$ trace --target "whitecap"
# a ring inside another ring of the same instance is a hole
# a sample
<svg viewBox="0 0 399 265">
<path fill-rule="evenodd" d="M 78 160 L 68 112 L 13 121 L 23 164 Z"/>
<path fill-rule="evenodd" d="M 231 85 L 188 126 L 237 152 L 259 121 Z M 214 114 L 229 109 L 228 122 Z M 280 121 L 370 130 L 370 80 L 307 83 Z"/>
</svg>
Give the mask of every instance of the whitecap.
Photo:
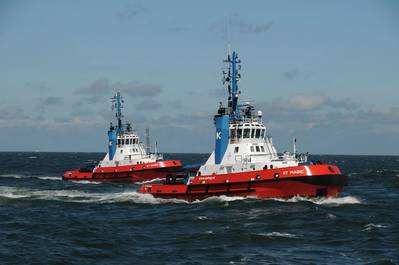
<svg viewBox="0 0 399 265">
<path fill-rule="evenodd" d="M 196 219 L 201 220 L 206 220 L 209 218 L 206 216 L 197 216 Z"/>
<path fill-rule="evenodd" d="M 18 189 L 11 187 L 4 186 L 0 186 L 0 197 L 4 197 L 13 199 L 17 199 L 22 198 L 29 197 L 29 193 L 28 195 L 25 191 L 25 189 Z"/>
<path fill-rule="evenodd" d="M 134 191 L 114 192 L 115 193 L 106 192 L 102 193 L 88 192 L 77 190 L 39 190 L 24 188 L 19 188 L 0 186 L 0 197 L 3 197 L 13 199 L 25 198 L 41 200 L 48 200 L 83 203 L 105 203 L 128 202 L 150 204 L 177 203 L 188 203 L 187 201 L 172 199 L 164 199 L 156 198 L 149 194 L 145 194 Z"/>
<path fill-rule="evenodd" d="M 274 200 L 282 202 L 300 202 L 305 201 L 320 205 L 335 205 L 354 204 L 360 204 L 361 202 L 359 199 L 353 196 L 335 197 L 330 197 L 314 198 L 306 197 L 297 196 L 287 199 L 272 198 L 273 201 Z"/>
<path fill-rule="evenodd" d="M 272 232 L 268 233 L 257 233 L 257 235 L 258 235 L 271 238 L 281 237 L 286 238 L 297 238 L 298 236 L 294 234 L 287 233 L 275 232 Z"/>
<path fill-rule="evenodd" d="M 143 184 L 147 184 L 157 182 L 163 180 L 160 178 L 155 178 L 157 179 L 148 180 L 139 182 L 135 182 L 135 184 L 141 185 Z"/>
<path fill-rule="evenodd" d="M 335 219 L 336 217 L 336 215 L 329 213 L 325 216 L 329 219 Z"/>
<path fill-rule="evenodd" d="M 380 228 L 387 228 L 388 226 L 380 224 L 378 224 L 370 223 L 366 225 L 365 224 L 364 229 L 361 230 L 363 231 L 369 231 L 374 230 Z"/>
<path fill-rule="evenodd" d="M 215 196 L 209 197 L 203 200 L 197 200 L 193 201 L 193 203 L 197 203 L 212 202 L 225 202 L 238 201 L 248 199 L 252 197 L 233 196 L 230 196 L 222 195 L 220 196 Z"/>
<path fill-rule="evenodd" d="M 15 178 L 19 179 L 22 178 L 26 178 L 26 176 L 15 174 L 1 174 L 0 177 L 7 178 Z"/>
<path fill-rule="evenodd" d="M 39 176 L 35 177 L 31 177 L 33 178 L 37 178 L 43 180 L 58 180 L 56 181 L 62 180 L 62 177 L 60 176 Z"/>
<path fill-rule="evenodd" d="M 103 183 L 94 181 L 86 180 L 81 180 L 75 181 L 74 180 L 70 181 L 70 182 L 78 184 L 93 184 L 98 185 L 96 184 L 101 184 Z"/>
<path fill-rule="evenodd" d="M 32 176 L 28 175 L 10 174 L 1 174 L 0 177 L 7 178 L 25 179 L 26 178 L 35 178 L 45 180 L 62 180 L 62 177 L 60 176 Z"/>
</svg>

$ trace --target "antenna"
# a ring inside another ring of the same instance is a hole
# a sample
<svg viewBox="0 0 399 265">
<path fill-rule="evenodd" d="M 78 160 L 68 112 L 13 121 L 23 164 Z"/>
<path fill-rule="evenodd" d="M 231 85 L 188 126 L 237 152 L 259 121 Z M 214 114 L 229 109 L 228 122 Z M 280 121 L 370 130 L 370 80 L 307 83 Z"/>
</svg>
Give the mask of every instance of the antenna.
<svg viewBox="0 0 399 265">
<path fill-rule="evenodd" d="M 122 96 L 121 95 L 119 90 L 111 99 L 112 104 L 113 102 L 112 109 L 115 110 L 115 117 L 117 118 L 118 122 L 118 129 L 121 130 L 122 130 L 122 117 L 123 119 L 122 110 L 124 101 Z"/>
<path fill-rule="evenodd" d="M 149 128 L 146 128 L 145 131 L 146 147 L 146 151 L 147 155 L 149 155 L 151 150 L 150 143 L 150 132 Z"/>
<path fill-rule="evenodd" d="M 231 54 L 231 46 L 230 41 L 231 43 L 230 32 L 230 16 L 227 16 L 227 31 L 226 29 L 227 33 L 227 54 Z"/>
<path fill-rule="evenodd" d="M 297 140 L 294 136 L 293 141 L 293 152 L 295 156 L 296 154 L 296 144 Z"/>
<path fill-rule="evenodd" d="M 236 119 L 239 118 L 240 114 L 238 110 L 238 99 L 240 92 L 238 89 L 238 82 L 241 77 L 239 71 L 242 67 L 240 65 L 241 61 L 238 57 L 238 55 L 234 50 L 231 55 L 229 54 L 224 62 L 226 63 L 228 68 L 227 72 L 223 72 L 223 84 L 227 83 L 228 93 L 229 93 L 228 102 L 228 108 L 230 109 L 230 113 L 231 117 Z"/>
</svg>

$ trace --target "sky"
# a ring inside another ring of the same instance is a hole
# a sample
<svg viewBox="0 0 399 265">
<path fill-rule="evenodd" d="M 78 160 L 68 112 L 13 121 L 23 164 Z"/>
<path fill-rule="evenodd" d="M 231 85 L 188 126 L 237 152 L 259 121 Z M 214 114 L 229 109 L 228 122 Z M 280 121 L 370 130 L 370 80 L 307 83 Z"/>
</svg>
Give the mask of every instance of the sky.
<svg viewBox="0 0 399 265">
<path fill-rule="evenodd" d="M 292 138 L 296 137 L 299 151 L 317 154 L 350 154 L 399 155 L 399 2 L 392 0 L 319 1 L 315 0 L 203 1 L 106 1 L 0 0 L 0 151 L 105 152 L 107 147 L 107 131 L 110 121 L 114 120 L 109 98 L 119 89 L 125 98 L 124 115 L 144 141 L 144 129 L 150 128 L 152 144 L 157 141 L 160 152 L 207 153 L 214 149 L 214 136 L 213 117 L 220 101 L 226 101 L 227 93 L 221 82 L 223 62 L 229 46 L 238 53 L 242 61 L 240 87 L 242 100 L 254 100 L 255 107 L 263 111 L 263 119 L 278 151 L 292 150 Z"/>
</svg>

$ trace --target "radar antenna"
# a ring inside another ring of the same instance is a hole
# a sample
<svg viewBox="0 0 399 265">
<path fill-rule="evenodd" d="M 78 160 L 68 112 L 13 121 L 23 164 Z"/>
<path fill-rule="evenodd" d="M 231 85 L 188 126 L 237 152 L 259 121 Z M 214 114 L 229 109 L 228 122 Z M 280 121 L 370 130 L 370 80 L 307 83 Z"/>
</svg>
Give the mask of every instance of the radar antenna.
<svg viewBox="0 0 399 265">
<path fill-rule="evenodd" d="M 226 60 L 223 62 L 227 64 L 226 71 L 223 71 L 223 84 L 227 84 L 228 94 L 229 92 L 228 103 L 228 107 L 230 111 L 230 116 L 234 119 L 239 119 L 240 114 L 237 110 L 238 104 L 238 99 L 240 92 L 238 89 L 238 83 L 241 78 L 241 74 L 238 72 L 241 68 L 241 61 L 238 57 L 238 55 L 234 50 L 231 55 L 229 53 Z"/>
<path fill-rule="evenodd" d="M 119 90 L 111 99 L 112 105 L 112 109 L 115 110 L 115 117 L 117 118 L 118 124 L 118 129 L 121 130 L 122 130 L 122 117 L 123 119 L 122 110 L 124 101 L 122 96 L 121 95 Z"/>
</svg>

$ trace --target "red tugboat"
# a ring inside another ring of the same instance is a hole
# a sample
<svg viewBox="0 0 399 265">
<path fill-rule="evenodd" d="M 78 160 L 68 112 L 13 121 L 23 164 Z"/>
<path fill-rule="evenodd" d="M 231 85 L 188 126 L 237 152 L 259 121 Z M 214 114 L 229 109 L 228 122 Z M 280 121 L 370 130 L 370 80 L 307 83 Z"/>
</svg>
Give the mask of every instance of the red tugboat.
<svg viewBox="0 0 399 265">
<path fill-rule="evenodd" d="M 183 177 L 170 176 L 162 184 L 145 184 L 140 187 L 140 192 L 151 194 L 156 197 L 165 198 L 176 198 L 190 201 L 201 200 L 213 196 L 236 196 L 262 198 L 287 198 L 297 196 L 313 197 L 318 196 L 337 196 L 347 184 L 347 177 L 341 174 L 340 170 L 336 165 L 332 165 L 309 161 L 306 155 L 296 153 L 294 139 L 294 152 L 279 155 L 274 147 L 271 136 L 266 135 L 266 128 L 262 120 L 262 111 L 255 112 L 254 107 L 249 103 L 238 104 L 238 98 L 240 94 L 238 87 L 240 63 L 237 53 L 233 52 L 225 61 L 228 67 L 223 73 L 223 81 L 227 84 L 228 94 L 228 104 L 226 108 L 221 104 L 214 119 L 216 130 L 216 140 L 215 149 L 208 159 L 206 163 L 201 166 L 196 173 Z"/>
<path fill-rule="evenodd" d="M 149 139 L 146 147 L 140 142 L 139 137 L 132 128 L 130 123 L 122 124 L 122 103 L 125 103 L 119 91 L 112 99 L 113 107 L 116 110 L 117 126 L 110 125 L 108 133 L 109 142 L 108 147 L 108 152 L 104 158 L 100 163 L 90 162 L 85 164 L 79 169 L 65 172 L 63 176 L 63 180 L 71 180 L 75 181 L 80 180 L 105 181 L 126 181 L 130 182 L 145 181 L 172 176 L 181 171 L 182 165 L 179 160 L 163 160 L 163 156 L 157 153 L 151 154 L 149 151 Z"/>
</svg>

